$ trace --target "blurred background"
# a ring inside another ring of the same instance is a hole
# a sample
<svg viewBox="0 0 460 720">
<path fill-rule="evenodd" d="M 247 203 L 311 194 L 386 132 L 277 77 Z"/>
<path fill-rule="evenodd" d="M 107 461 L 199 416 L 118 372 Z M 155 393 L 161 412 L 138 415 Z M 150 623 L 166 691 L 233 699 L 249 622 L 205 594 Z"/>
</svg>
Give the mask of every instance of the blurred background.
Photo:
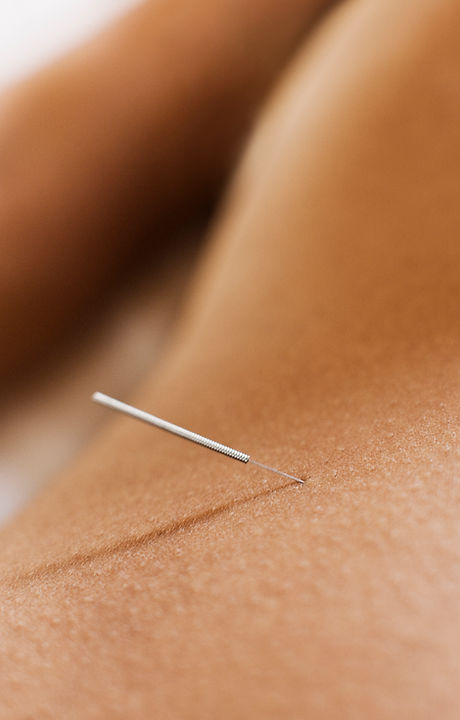
<svg viewBox="0 0 460 720">
<path fill-rule="evenodd" d="M 122 293 L 108 302 L 100 318 L 84 331 L 77 346 L 68 346 L 54 364 L 42 369 L 38 375 L 22 383 L 0 406 L 0 525 L 13 515 L 81 450 L 97 428 L 108 419 L 108 414 L 91 403 L 90 396 L 96 389 L 122 397 L 136 384 L 159 353 L 165 333 L 174 315 L 183 286 L 186 259 L 182 256 L 156 270 L 154 287 L 146 279 L 138 278 L 125 288 Z M 102 28 L 114 18 L 138 2 L 134 0 L 14 0 L 0 3 L 0 92 L 30 75 Z"/>
<path fill-rule="evenodd" d="M 95 32 L 112 19 L 137 2 L 137 0 L 4 0 L 0 5 L 0 89 L 13 83 L 33 72 Z"/>
</svg>

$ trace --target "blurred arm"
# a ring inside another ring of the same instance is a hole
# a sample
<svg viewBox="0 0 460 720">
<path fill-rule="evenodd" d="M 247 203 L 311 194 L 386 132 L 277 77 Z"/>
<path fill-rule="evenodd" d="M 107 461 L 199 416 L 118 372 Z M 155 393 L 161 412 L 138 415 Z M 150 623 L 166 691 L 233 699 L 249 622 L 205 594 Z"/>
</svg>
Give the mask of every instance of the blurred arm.
<svg viewBox="0 0 460 720">
<path fill-rule="evenodd" d="M 240 0 L 186 2 L 179 0 L 145 3 L 95 39 L 5 95 L 0 105 L 0 330 L 1 334 L 0 383 L 24 362 L 31 362 L 59 332 L 76 324 L 83 308 L 91 306 L 97 288 L 105 287 L 145 233 L 171 228 L 209 200 L 223 179 L 259 103 L 274 76 L 325 0 L 247 3 Z"/>
</svg>

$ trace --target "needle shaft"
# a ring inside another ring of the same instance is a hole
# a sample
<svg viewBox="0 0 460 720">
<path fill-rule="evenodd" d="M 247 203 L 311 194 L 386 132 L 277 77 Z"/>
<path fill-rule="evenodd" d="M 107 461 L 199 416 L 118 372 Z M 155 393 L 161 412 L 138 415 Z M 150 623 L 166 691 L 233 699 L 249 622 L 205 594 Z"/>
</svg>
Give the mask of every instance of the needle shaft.
<svg viewBox="0 0 460 720">
<path fill-rule="evenodd" d="M 93 401 L 108 408 L 125 414 L 144 422 L 205 447 L 212 450 L 244 463 L 250 462 L 264 469 L 296 481 L 300 483 L 304 482 L 302 479 L 253 460 L 248 454 L 240 451 L 174 424 L 100 392 L 95 392 L 92 397 Z"/>
</svg>

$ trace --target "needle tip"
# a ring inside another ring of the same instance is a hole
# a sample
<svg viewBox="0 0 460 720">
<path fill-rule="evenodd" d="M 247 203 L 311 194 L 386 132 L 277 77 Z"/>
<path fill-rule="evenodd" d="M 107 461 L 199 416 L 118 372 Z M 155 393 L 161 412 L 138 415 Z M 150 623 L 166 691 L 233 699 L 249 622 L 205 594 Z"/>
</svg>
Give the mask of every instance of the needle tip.
<svg viewBox="0 0 460 720">
<path fill-rule="evenodd" d="M 272 467 L 259 462 L 251 458 L 250 457 L 249 462 L 269 471 L 284 477 L 286 477 L 300 484 L 304 484 L 304 480 L 298 477 Z"/>
</svg>

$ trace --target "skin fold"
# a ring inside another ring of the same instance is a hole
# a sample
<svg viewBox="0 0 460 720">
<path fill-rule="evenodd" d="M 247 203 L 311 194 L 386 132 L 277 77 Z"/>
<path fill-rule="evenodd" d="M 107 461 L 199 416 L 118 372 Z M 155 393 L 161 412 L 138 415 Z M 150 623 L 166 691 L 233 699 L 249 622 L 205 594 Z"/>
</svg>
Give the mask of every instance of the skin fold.
<svg viewBox="0 0 460 720">
<path fill-rule="evenodd" d="M 460 138 L 458 4 L 449 0 L 353 2 L 341 5 L 306 39 L 263 110 L 210 234 L 180 321 L 162 361 L 128 402 L 251 454 L 256 459 L 305 478 L 302 488 L 123 418 L 112 418 L 81 458 L 2 532 L 0 548 L 1 602 L 0 708 L 7 717 L 317 718 L 457 718 L 459 713 L 460 647 L 459 421 L 460 281 L 458 177 Z"/>
</svg>

